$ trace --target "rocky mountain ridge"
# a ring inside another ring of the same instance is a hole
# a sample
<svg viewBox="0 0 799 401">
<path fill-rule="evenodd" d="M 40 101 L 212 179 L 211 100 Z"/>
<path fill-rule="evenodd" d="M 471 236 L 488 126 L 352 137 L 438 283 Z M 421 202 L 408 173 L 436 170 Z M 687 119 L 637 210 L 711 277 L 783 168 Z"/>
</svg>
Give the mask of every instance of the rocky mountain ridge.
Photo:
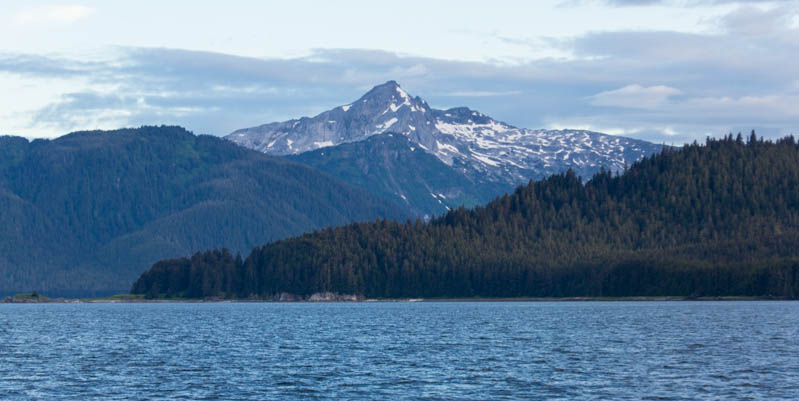
<svg viewBox="0 0 799 401">
<path fill-rule="evenodd" d="M 237 130 L 225 137 L 237 144 L 272 155 L 294 155 L 327 147 L 364 140 L 374 135 L 390 132 L 405 135 L 421 149 L 435 156 L 447 165 L 476 180 L 515 186 L 533 179 L 542 178 L 571 168 L 580 176 L 589 177 L 603 168 L 616 172 L 647 155 L 659 152 L 663 146 L 644 141 L 583 130 L 552 130 L 517 128 L 465 107 L 442 110 L 431 108 L 423 98 L 410 96 L 393 80 L 372 89 L 355 102 L 328 110 L 312 118 L 306 117 Z"/>
</svg>

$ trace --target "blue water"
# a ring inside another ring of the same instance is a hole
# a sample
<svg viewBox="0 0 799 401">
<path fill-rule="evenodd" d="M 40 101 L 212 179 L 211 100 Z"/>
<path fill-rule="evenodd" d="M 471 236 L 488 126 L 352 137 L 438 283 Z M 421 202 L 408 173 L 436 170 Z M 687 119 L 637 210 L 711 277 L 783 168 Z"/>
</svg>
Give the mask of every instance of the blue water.
<svg viewBox="0 0 799 401">
<path fill-rule="evenodd" d="M 248 400 L 277 399 L 426 399 L 431 400 L 578 399 L 742 399 L 772 400 L 799 399 L 799 302 L 614 302 L 556 303 L 346 303 L 310 304 L 232 303 L 156 304 L 0 304 L 0 399 L 103 399 L 225 399 Z"/>
</svg>

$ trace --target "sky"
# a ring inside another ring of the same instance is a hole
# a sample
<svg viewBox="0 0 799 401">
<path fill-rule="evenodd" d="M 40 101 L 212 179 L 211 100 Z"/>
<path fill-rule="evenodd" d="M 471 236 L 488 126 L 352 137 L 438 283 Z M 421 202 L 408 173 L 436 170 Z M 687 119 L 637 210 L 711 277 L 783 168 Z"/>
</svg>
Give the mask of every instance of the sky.
<svg viewBox="0 0 799 401">
<path fill-rule="evenodd" d="M 236 129 L 315 114 L 354 101 L 373 86 L 395 79 L 405 90 L 437 108 L 467 106 L 509 124 L 523 128 L 586 129 L 674 145 L 754 129 L 767 139 L 799 133 L 799 1 L 660 0 L 418 1 L 386 2 L 364 1 L 149 1 L 0 1 L 0 134 L 50 139 L 76 130 L 105 129 L 145 125 L 176 124 L 200 134 L 225 135 Z"/>
</svg>

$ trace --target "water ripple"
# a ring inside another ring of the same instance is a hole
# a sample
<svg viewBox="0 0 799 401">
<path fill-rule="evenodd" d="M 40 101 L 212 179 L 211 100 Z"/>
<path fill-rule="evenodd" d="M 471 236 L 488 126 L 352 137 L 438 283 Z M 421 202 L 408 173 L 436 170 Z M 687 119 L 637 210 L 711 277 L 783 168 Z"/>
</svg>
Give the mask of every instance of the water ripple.
<svg viewBox="0 0 799 401">
<path fill-rule="evenodd" d="M 360 399 L 467 400 L 556 399 L 568 400 L 795 399 L 799 386 L 799 302 L 616 302 L 608 303 L 394 303 L 316 304 L 225 303 L 193 304 L 0 304 L 0 396 L 10 400 L 47 399 L 82 400 L 171 399 Z"/>
</svg>

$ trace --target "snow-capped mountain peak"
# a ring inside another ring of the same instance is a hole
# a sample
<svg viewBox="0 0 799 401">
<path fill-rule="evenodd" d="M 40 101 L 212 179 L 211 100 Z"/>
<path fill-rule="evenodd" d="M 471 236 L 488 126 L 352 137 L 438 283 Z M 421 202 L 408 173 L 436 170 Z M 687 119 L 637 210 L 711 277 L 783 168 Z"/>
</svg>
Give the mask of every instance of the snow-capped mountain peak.
<svg viewBox="0 0 799 401">
<path fill-rule="evenodd" d="M 662 147 L 647 142 L 582 130 L 534 130 L 517 128 L 465 107 L 459 107 L 446 110 L 433 109 L 422 98 L 411 96 L 393 80 L 373 88 L 359 99 L 349 104 L 337 107 L 313 117 L 274 123 L 238 130 L 227 136 L 232 142 L 270 154 L 279 155 L 295 154 L 344 143 L 361 141 L 371 136 L 391 132 L 403 134 L 425 151 L 434 155 L 448 165 L 476 178 L 515 185 L 533 178 L 539 178 L 571 168 L 581 175 L 590 176 L 601 168 L 617 170 L 646 155 L 660 151 Z"/>
<path fill-rule="evenodd" d="M 337 107 L 313 117 L 268 124 L 246 129 L 238 130 L 226 137 L 237 143 L 266 153 L 278 155 L 295 154 L 328 146 L 363 140 L 370 136 L 390 131 L 410 135 L 420 128 L 432 124 L 425 124 L 431 111 L 426 102 L 419 97 L 413 98 L 393 80 L 373 88 L 359 99 L 349 104 Z"/>
</svg>

